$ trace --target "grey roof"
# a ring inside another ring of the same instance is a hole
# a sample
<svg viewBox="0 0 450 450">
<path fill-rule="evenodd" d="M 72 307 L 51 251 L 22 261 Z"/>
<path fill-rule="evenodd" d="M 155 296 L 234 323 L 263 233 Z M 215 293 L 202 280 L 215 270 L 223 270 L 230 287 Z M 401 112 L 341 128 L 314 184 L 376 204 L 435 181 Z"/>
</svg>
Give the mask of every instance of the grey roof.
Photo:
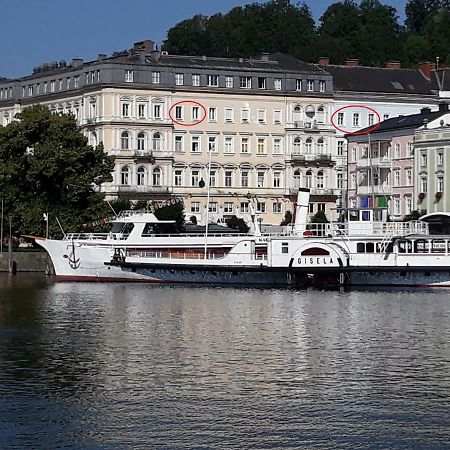
<svg viewBox="0 0 450 450">
<path fill-rule="evenodd" d="M 365 92 L 403 94 L 420 94 L 433 95 L 433 85 L 423 76 L 419 70 L 407 69 L 395 69 L 368 67 L 360 66 L 354 67 L 335 65 L 327 65 L 322 67 L 333 76 L 334 87 L 335 91 Z"/>
<path fill-rule="evenodd" d="M 450 68 L 445 68 L 437 71 L 433 71 L 431 75 L 431 82 L 434 89 L 437 90 L 450 91 Z"/>
</svg>

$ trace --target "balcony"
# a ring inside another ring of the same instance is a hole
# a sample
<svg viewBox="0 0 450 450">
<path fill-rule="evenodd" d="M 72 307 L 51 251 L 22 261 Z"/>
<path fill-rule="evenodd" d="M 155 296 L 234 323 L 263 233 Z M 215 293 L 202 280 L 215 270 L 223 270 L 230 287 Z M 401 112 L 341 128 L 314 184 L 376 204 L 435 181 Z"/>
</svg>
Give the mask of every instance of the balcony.
<svg viewBox="0 0 450 450">
<path fill-rule="evenodd" d="M 368 186 L 366 185 L 358 186 L 357 193 L 359 195 L 373 195 L 371 194 L 380 195 L 389 195 L 393 192 L 392 191 L 391 187 L 387 184 L 384 184 L 380 185 Z"/>
<path fill-rule="evenodd" d="M 384 157 L 381 157 L 377 158 L 363 158 L 359 160 L 358 159 L 357 166 L 360 168 L 368 168 L 373 167 L 386 168 L 390 168 L 391 166 L 391 162 L 390 158 Z"/>
<path fill-rule="evenodd" d="M 153 163 L 155 162 L 155 158 L 153 154 L 153 152 L 146 150 L 135 150 L 133 153 L 133 158 L 136 162 L 139 161 L 143 161 Z"/>
<path fill-rule="evenodd" d="M 294 165 L 305 165 L 303 166 L 314 165 L 319 166 L 323 165 L 327 166 L 331 166 L 335 165 L 335 161 L 332 158 L 332 154 L 299 154 L 293 153 L 291 155 L 291 159 Z"/>
<path fill-rule="evenodd" d="M 144 194 L 168 194 L 172 192 L 172 187 L 166 186 L 159 186 L 137 185 L 111 185 L 109 191 L 117 193 L 124 193 L 131 194 L 129 193 Z"/>
<path fill-rule="evenodd" d="M 286 129 L 301 130 L 305 132 L 316 132 L 320 130 L 321 128 L 325 128 L 326 124 L 324 123 L 318 123 L 317 120 L 307 120 L 309 121 L 297 120 L 299 121 L 287 122 L 286 125 Z"/>
</svg>

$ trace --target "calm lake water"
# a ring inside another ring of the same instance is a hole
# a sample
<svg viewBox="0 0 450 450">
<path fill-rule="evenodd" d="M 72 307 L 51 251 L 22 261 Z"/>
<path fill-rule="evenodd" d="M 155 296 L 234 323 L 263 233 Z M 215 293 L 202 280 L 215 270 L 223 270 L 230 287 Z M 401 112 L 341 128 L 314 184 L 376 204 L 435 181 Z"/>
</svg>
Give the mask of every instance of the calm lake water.
<svg viewBox="0 0 450 450">
<path fill-rule="evenodd" d="M 43 277 L 0 275 L 0 449 L 205 449 L 422 448 L 450 449 L 450 291 L 340 292 L 173 287 L 123 284 L 50 283 Z"/>
</svg>

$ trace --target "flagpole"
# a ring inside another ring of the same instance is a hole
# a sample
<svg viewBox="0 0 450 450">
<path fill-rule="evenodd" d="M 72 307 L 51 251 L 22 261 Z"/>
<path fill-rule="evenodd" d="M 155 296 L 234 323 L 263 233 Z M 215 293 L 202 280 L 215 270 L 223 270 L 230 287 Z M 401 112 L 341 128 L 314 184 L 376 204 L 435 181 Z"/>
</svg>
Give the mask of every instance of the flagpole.
<svg viewBox="0 0 450 450">
<path fill-rule="evenodd" d="M 205 261 L 207 257 L 207 244 L 208 236 L 209 216 L 209 212 L 210 190 L 210 182 L 211 162 L 212 152 L 210 148 L 209 150 L 208 172 L 207 177 L 207 196 L 206 213 L 206 217 L 205 236 L 204 257 Z"/>
<path fill-rule="evenodd" d="M 49 214 L 47 210 L 46 217 L 46 239 L 48 239 L 49 235 Z"/>
<path fill-rule="evenodd" d="M 0 252 L 3 252 L 3 231 L 4 213 L 4 200 L 2 197 L 1 202 L 1 217 L 0 236 Z"/>
</svg>

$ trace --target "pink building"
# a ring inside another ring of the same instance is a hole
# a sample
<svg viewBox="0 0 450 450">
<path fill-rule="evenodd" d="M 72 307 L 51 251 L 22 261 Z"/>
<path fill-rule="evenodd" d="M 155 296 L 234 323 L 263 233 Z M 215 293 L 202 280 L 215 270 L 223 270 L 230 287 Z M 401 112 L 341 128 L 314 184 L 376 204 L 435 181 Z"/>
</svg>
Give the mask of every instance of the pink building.
<svg viewBox="0 0 450 450">
<path fill-rule="evenodd" d="M 347 199 L 349 207 L 388 206 L 392 220 L 400 220 L 417 207 L 416 200 L 414 196 L 414 160 L 413 143 L 415 130 L 423 124 L 440 116 L 443 112 L 437 111 L 431 112 L 430 108 L 423 108 L 420 114 L 401 116 L 383 121 L 376 131 L 363 135 L 347 135 L 348 142 L 347 191 Z"/>
</svg>

